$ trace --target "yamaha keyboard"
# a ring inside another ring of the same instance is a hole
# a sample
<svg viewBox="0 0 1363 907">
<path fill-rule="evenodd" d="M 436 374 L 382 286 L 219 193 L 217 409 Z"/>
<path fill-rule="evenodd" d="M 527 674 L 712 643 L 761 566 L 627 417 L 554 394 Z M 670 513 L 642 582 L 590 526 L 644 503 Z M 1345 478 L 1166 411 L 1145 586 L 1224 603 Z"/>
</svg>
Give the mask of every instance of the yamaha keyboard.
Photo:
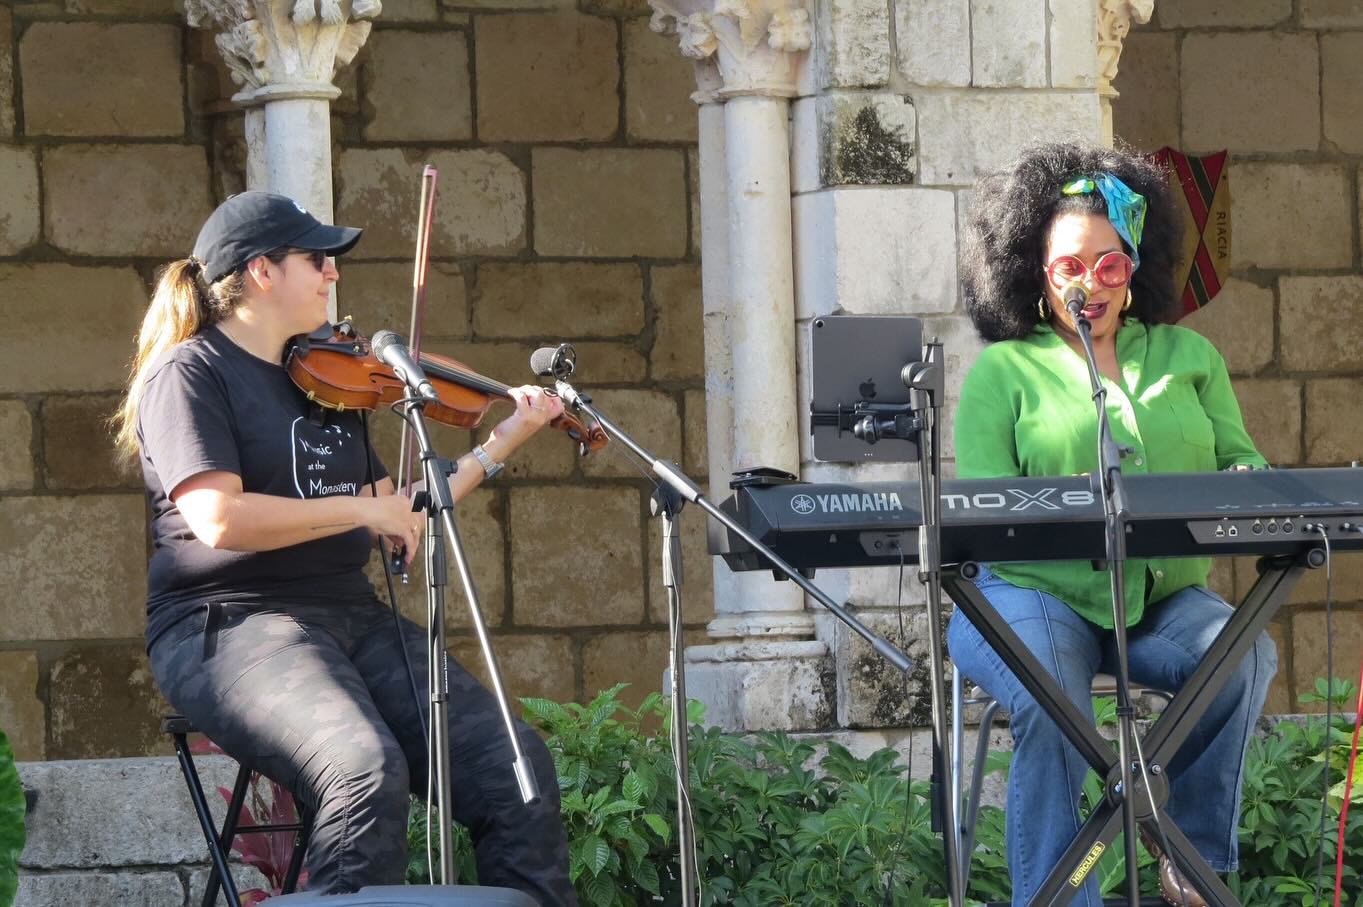
<svg viewBox="0 0 1363 907">
<path fill-rule="evenodd" d="M 1129 507 L 1127 547 L 1129 557 L 1162 557 L 1290 554 L 1323 543 L 1317 527 L 1324 526 L 1333 549 L 1363 549 L 1363 470 L 1354 467 L 1123 476 Z M 820 568 L 883 566 L 917 562 L 921 488 L 916 481 L 854 484 L 792 482 L 741 485 L 722 506 L 737 522 L 788 562 L 804 571 Z M 1088 477 L 947 480 L 942 487 L 941 563 L 973 561 L 1102 560 L 1105 556 L 1103 502 Z M 718 552 L 734 571 L 771 569 L 771 565 L 739 536 L 728 532 L 727 550 Z"/>
</svg>

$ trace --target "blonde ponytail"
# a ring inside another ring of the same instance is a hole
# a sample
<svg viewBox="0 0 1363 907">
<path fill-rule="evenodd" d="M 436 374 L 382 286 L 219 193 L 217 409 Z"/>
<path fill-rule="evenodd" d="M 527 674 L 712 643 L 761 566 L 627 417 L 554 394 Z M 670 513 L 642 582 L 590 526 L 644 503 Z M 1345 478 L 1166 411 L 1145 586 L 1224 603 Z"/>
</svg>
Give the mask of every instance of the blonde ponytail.
<svg viewBox="0 0 1363 907">
<path fill-rule="evenodd" d="M 165 351 L 186 340 L 230 314 L 240 298 L 245 285 L 240 271 L 223 279 L 206 290 L 202 287 L 200 264 L 192 259 L 182 259 L 171 263 L 162 269 L 151 301 L 137 337 L 137 349 L 130 365 L 126 394 L 118 411 L 112 419 L 118 456 L 129 466 L 138 456 L 137 424 L 138 408 L 148 370 L 153 362 Z"/>
</svg>

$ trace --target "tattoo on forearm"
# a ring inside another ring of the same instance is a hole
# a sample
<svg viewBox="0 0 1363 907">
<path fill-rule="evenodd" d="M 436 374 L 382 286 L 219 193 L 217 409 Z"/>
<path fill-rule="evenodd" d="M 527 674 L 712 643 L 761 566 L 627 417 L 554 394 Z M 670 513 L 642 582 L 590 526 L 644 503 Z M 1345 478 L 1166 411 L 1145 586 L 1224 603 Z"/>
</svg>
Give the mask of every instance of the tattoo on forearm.
<svg viewBox="0 0 1363 907">
<path fill-rule="evenodd" d="M 352 521 L 350 522 L 340 522 L 328 524 L 324 524 L 313 526 L 310 531 L 318 531 L 339 528 L 350 527 L 356 524 Z"/>
</svg>

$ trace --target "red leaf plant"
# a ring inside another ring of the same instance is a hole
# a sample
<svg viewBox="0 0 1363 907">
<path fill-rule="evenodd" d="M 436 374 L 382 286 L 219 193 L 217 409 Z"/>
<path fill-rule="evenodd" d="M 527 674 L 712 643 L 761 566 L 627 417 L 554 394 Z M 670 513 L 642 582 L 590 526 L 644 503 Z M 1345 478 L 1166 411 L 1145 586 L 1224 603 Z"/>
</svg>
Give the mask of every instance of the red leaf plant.
<svg viewBox="0 0 1363 907">
<path fill-rule="evenodd" d="M 255 888 L 240 892 L 242 907 L 250 907 L 281 893 L 295 847 L 296 833 L 292 832 L 238 834 L 232 842 L 232 850 L 245 865 L 255 868 L 265 877 L 269 889 Z M 295 824 L 299 822 L 298 810 L 291 794 L 279 784 L 255 773 L 250 783 L 248 796 L 240 809 L 237 825 Z M 212 754 L 227 754 L 211 740 L 205 738 L 190 745 L 191 752 L 197 755 Z M 232 791 L 223 787 L 217 787 L 226 804 L 230 805 Z M 307 871 L 302 869 L 296 886 L 300 889 L 306 887 Z M 269 800 L 261 790 L 262 782 L 268 784 Z"/>
</svg>

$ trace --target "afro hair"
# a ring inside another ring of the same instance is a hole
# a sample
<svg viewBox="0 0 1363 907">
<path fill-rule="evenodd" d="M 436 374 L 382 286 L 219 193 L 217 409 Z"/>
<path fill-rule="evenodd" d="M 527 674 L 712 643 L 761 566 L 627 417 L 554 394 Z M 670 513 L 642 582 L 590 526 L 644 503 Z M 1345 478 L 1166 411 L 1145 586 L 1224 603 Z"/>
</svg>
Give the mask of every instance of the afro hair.
<svg viewBox="0 0 1363 907">
<path fill-rule="evenodd" d="M 1037 145 L 1023 150 L 1011 164 L 979 180 L 967 224 L 962 270 L 967 311 L 978 333 L 986 341 L 1017 339 L 1030 334 L 1040 321 L 1037 302 L 1042 295 L 1046 235 L 1051 221 L 1059 213 L 1082 210 L 1106 215 L 1106 203 L 1098 193 L 1065 197 L 1060 188 L 1073 179 L 1107 172 L 1147 199 L 1145 226 L 1139 243 L 1140 265 L 1131 278 L 1132 306 L 1128 314 L 1148 324 L 1172 322 L 1179 312 L 1173 273 L 1180 245 L 1181 221 L 1177 219 L 1164 172 L 1159 165 L 1128 151 L 1069 143 Z"/>
</svg>

